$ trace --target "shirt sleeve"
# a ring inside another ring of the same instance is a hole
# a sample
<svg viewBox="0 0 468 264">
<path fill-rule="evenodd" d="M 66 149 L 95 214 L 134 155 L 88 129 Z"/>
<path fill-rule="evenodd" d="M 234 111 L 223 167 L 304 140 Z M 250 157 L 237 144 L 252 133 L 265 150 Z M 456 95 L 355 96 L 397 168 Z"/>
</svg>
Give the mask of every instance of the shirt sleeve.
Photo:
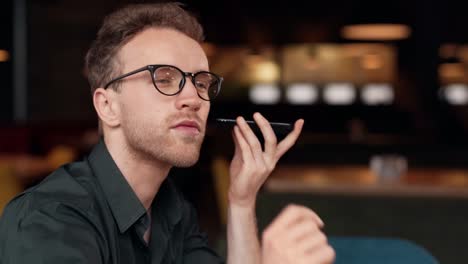
<svg viewBox="0 0 468 264">
<path fill-rule="evenodd" d="M 184 247 L 183 251 L 184 255 L 184 264 L 193 264 L 198 263 L 217 264 L 224 263 L 224 260 L 213 250 L 209 247 L 207 238 L 206 234 L 200 231 L 198 223 L 197 216 L 195 209 L 187 202 L 185 202 L 185 214 L 188 216 L 185 220 L 185 224 L 186 228 L 184 242 Z"/>
<path fill-rule="evenodd" d="M 10 240 L 4 253 L 2 264 L 31 263 L 41 264 L 84 263 L 104 263 L 103 245 L 102 240 L 98 234 L 97 230 L 84 212 L 72 207 L 59 203 L 52 203 L 35 210 L 19 221 L 13 236 L 9 236 Z"/>
</svg>

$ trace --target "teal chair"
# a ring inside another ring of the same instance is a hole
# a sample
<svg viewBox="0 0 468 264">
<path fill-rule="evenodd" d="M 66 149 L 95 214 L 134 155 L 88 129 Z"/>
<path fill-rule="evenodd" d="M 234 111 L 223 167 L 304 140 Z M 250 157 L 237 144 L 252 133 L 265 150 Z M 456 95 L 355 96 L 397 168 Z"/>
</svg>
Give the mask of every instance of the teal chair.
<svg viewBox="0 0 468 264">
<path fill-rule="evenodd" d="M 406 240 L 368 237 L 347 237 L 333 236 L 328 238 L 329 244 L 335 249 L 336 257 L 334 264 L 438 264 L 439 262 L 427 251 L 423 248 L 413 243 Z M 226 257 L 227 240 L 223 234 L 216 242 L 215 249 L 221 256 Z"/>
<path fill-rule="evenodd" d="M 344 240 L 331 240 L 338 251 L 338 263 L 348 263 L 342 261 L 348 256 L 358 257 L 352 251 L 361 252 L 363 257 L 369 254 L 369 258 L 374 254 L 380 254 L 386 256 L 390 250 L 401 247 L 415 245 L 410 243 L 397 244 L 389 242 L 393 247 L 382 246 L 387 238 L 395 238 L 416 243 L 429 251 L 442 264 L 453 264 L 468 263 L 468 251 L 466 247 L 468 241 L 468 199 L 462 198 L 418 197 L 377 196 L 336 194 L 288 193 L 276 193 L 264 191 L 259 194 L 257 202 L 257 219 L 260 232 L 279 214 L 284 207 L 291 203 L 304 205 L 314 210 L 325 222 L 324 232 L 329 238 L 335 236 Z M 412 256 L 402 252 L 406 252 L 404 248 L 400 251 L 390 252 L 396 256 L 390 256 L 375 262 L 362 262 L 365 263 L 386 263 L 400 256 Z M 350 243 L 348 239 L 354 239 L 355 237 L 360 238 L 356 243 Z M 412 263 L 411 261 L 401 262 L 402 263 Z"/>
<path fill-rule="evenodd" d="M 329 238 L 329 244 L 334 248 L 336 255 L 335 264 L 435 264 L 439 262 L 427 251 L 423 248 L 407 240 L 369 237 L 349 237 L 333 236 Z"/>
</svg>

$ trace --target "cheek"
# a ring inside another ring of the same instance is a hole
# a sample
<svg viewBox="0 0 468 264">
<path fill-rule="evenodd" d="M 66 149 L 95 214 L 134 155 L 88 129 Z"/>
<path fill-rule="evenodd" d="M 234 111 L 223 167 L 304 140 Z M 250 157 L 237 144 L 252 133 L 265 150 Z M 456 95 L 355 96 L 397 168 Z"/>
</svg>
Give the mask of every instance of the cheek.
<svg viewBox="0 0 468 264">
<path fill-rule="evenodd" d="M 148 89 L 144 86 L 136 86 L 133 92 L 129 89 L 126 95 L 124 102 L 126 108 L 130 111 L 135 114 L 142 115 L 140 114 L 146 115 L 150 115 L 151 113 L 155 113 L 165 108 L 164 101 L 157 99 L 159 99 L 157 94 L 154 94 L 155 91 Z M 131 88 L 133 87 L 126 87 Z"/>
<path fill-rule="evenodd" d="M 137 95 L 132 95 L 125 98 L 125 100 L 121 102 L 122 118 L 128 123 L 135 125 L 135 121 L 137 124 L 141 122 L 147 123 L 143 121 L 152 116 L 157 110 L 154 103 L 146 97 Z"/>
<path fill-rule="evenodd" d="M 200 112 L 199 115 L 202 119 L 206 121 L 208 117 L 210 110 L 210 103 L 205 103 L 207 104 L 203 104 L 199 112 Z"/>
<path fill-rule="evenodd" d="M 153 134 L 151 135 L 161 134 L 167 128 L 167 124 L 163 118 L 164 114 L 158 109 L 150 108 L 145 105 L 140 104 L 138 105 L 134 105 L 127 107 L 122 115 L 122 126 L 125 130 L 142 135 L 146 135 Z"/>
</svg>

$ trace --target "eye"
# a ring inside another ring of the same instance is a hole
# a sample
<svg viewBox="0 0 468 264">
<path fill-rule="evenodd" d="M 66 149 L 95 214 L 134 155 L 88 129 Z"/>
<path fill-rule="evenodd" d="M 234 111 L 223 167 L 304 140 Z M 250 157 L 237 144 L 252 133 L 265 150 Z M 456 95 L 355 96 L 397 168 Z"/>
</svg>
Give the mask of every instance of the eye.
<svg viewBox="0 0 468 264">
<path fill-rule="evenodd" d="M 205 82 L 201 81 L 196 81 L 195 86 L 196 84 L 196 88 L 206 90 L 209 88 L 209 84 Z"/>
<path fill-rule="evenodd" d="M 174 78 L 168 77 L 158 77 L 154 79 L 157 84 L 165 85 L 173 83 L 175 81 Z"/>
<path fill-rule="evenodd" d="M 167 89 L 177 87 L 179 86 L 180 79 L 176 78 L 175 76 L 167 75 L 157 75 L 159 76 L 155 76 L 154 80 L 155 84 L 158 88 Z"/>
<path fill-rule="evenodd" d="M 175 69 L 172 67 L 166 66 L 168 67 L 162 67 L 157 69 L 154 73 L 154 80 L 156 84 L 156 85 L 163 86 L 168 86 L 172 85 L 177 84 L 179 83 L 181 78 L 182 78 L 180 72 L 179 72 Z"/>
<path fill-rule="evenodd" d="M 211 74 L 206 72 L 201 72 L 196 75 L 195 81 L 195 85 L 197 88 L 207 90 L 211 87 L 215 80 Z"/>
</svg>

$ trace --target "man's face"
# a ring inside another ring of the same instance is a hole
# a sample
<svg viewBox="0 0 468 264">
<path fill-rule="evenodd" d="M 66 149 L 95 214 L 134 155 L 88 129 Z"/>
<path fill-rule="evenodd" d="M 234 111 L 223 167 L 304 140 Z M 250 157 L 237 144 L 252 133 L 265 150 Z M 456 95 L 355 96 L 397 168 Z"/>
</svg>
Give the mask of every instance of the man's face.
<svg viewBox="0 0 468 264">
<path fill-rule="evenodd" d="M 198 159 L 206 128 L 206 123 L 210 107 L 210 103 L 199 98 L 196 89 L 188 77 L 180 94 L 172 96 L 166 96 L 157 91 L 153 85 L 150 73 L 145 71 L 124 79 L 120 87 L 119 100 L 121 120 L 120 125 L 130 151 L 142 159 L 162 161 L 173 166 L 186 167 L 195 164 Z M 164 64 L 176 66 L 185 72 L 208 71 L 208 62 L 205 54 L 200 45 L 194 40 L 179 32 L 169 29 L 161 29 L 149 28 L 136 35 L 133 39 L 123 46 L 119 53 L 119 60 L 122 65 L 122 73 L 126 73 L 150 64 Z"/>
</svg>

